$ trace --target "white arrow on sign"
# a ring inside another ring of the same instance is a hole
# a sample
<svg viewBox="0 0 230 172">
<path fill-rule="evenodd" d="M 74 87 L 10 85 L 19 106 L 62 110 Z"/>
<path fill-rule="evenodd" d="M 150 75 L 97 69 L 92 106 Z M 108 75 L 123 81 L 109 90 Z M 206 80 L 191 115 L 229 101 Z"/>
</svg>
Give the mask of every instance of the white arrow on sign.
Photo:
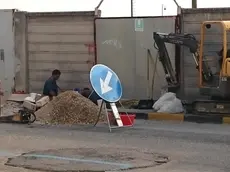
<svg viewBox="0 0 230 172">
<path fill-rule="evenodd" d="M 109 86 L 110 81 L 112 77 L 112 73 L 109 71 L 108 70 L 106 77 L 104 81 L 100 78 L 101 91 L 103 95 L 104 94 L 112 90 L 112 87 Z"/>
</svg>

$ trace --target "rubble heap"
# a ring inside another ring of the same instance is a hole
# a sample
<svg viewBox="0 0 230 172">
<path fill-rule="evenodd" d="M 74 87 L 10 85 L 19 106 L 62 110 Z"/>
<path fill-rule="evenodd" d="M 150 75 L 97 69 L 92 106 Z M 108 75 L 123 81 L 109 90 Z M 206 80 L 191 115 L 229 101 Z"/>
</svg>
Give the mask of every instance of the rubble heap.
<svg viewBox="0 0 230 172">
<path fill-rule="evenodd" d="M 2 114 L 0 115 L 7 116 L 13 115 L 18 112 L 21 108 L 22 103 L 20 102 L 8 101 L 7 100 L 3 106 L 2 110 Z"/>
<path fill-rule="evenodd" d="M 92 102 L 78 93 L 74 91 L 67 91 L 63 93 L 62 93 L 56 97 L 50 102 L 45 106 L 40 109 L 35 113 L 39 121 L 51 124 L 71 124 L 69 125 L 76 124 L 92 124 L 96 122 L 99 109 L 99 107 L 97 106 Z M 102 118 L 104 118 L 104 115 L 101 115 Z"/>
</svg>

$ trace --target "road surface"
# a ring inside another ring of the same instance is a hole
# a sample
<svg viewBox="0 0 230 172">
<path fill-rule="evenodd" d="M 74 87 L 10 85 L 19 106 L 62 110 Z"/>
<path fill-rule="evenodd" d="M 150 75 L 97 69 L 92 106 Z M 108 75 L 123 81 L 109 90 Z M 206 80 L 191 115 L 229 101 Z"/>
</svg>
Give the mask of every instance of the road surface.
<svg viewBox="0 0 230 172">
<path fill-rule="evenodd" d="M 110 134 L 105 126 L 99 126 L 95 128 L 82 126 L 43 126 L 36 124 L 30 126 L 26 125 L 0 124 L 0 140 L 1 144 L 0 149 L 0 171 L 15 172 L 37 172 L 33 168 L 38 170 L 43 170 L 38 164 L 49 163 L 50 171 L 54 168 L 70 168 L 77 164 L 76 168 L 87 166 L 88 170 L 92 170 L 100 167 L 109 168 L 118 164 L 109 164 L 107 161 L 109 155 L 113 154 L 117 154 L 116 158 L 113 162 L 118 162 L 124 166 L 129 162 L 134 167 L 136 163 L 147 167 L 139 168 L 132 168 L 124 171 L 137 172 L 191 172 L 230 172 L 230 126 L 226 125 L 204 124 L 169 122 L 159 122 L 139 120 L 133 128 L 124 128 L 115 130 Z M 60 159 L 55 161 L 46 159 L 48 157 L 30 159 L 25 163 L 25 157 L 17 159 L 16 157 L 34 150 L 36 154 L 56 155 L 74 158 L 74 154 L 83 155 L 85 150 L 88 150 L 88 154 L 85 153 L 86 160 L 79 165 L 80 162 L 70 162 L 71 160 Z M 95 160 L 96 165 L 87 165 L 88 160 L 86 156 L 92 156 L 92 149 L 104 159 L 102 164 L 102 160 Z M 167 162 L 149 165 L 158 155 L 167 157 Z M 27 169 L 20 167 L 12 167 L 13 163 L 23 166 L 22 161 L 31 169 Z M 4 165 L 7 161 L 9 162 L 8 158 L 16 158 L 10 165 Z M 152 161 L 148 155 L 139 152 L 151 152 Z M 121 156 L 127 156 L 125 160 Z M 143 162 L 144 159 L 149 162 Z M 70 163 L 63 163 L 67 161 Z"/>
</svg>

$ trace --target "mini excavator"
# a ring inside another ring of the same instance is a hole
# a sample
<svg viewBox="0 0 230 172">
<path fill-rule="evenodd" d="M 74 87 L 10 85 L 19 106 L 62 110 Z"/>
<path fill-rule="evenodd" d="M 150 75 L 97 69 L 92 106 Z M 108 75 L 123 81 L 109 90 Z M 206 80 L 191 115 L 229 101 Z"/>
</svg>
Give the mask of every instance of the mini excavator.
<svg viewBox="0 0 230 172">
<path fill-rule="evenodd" d="M 223 115 L 230 114 L 230 50 L 227 50 L 227 43 L 228 33 L 230 33 L 230 21 L 206 21 L 201 24 L 200 42 L 197 41 L 194 35 L 190 34 L 163 33 L 155 32 L 153 34 L 153 38 L 155 42 L 154 46 L 158 50 L 159 56 L 159 60 L 162 64 L 164 71 L 166 75 L 166 79 L 169 88 L 178 88 L 180 84 L 179 83 L 172 65 L 165 43 L 174 44 L 180 46 L 184 46 L 188 48 L 192 54 L 195 64 L 197 70 L 199 74 L 199 86 L 198 84 L 200 94 L 210 98 L 203 100 L 194 100 L 192 104 L 192 113 L 197 114 L 219 115 Z M 210 29 L 214 24 L 219 25 L 222 29 L 222 44 L 220 45 L 222 48 L 219 52 L 215 52 L 220 56 L 219 65 L 220 71 L 215 73 L 211 69 L 204 55 L 204 44 L 206 29 Z"/>
</svg>

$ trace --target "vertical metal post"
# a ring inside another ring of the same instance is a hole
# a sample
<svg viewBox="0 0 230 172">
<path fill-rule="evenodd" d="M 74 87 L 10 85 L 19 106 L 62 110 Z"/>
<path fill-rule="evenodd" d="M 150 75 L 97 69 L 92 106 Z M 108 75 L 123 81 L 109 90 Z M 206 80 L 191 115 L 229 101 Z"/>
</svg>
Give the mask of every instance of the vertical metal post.
<svg viewBox="0 0 230 172">
<path fill-rule="evenodd" d="M 131 0 L 131 17 L 133 17 L 133 0 Z"/>
<path fill-rule="evenodd" d="M 197 0 L 192 0 L 192 8 L 197 8 Z"/>
<path fill-rule="evenodd" d="M 164 14 L 164 5 L 162 3 L 161 13 L 162 11 L 162 17 Z"/>
<path fill-rule="evenodd" d="M 163 3 L 161 7 L 161 12 L 162 14 L 160 15 L 164 16 L 164 12 L 166 9 L 165 5 Z"/>
<path fill-rule="evenodd" d="M 2 104 L 2 96 L 4 92 L 2 88 L 2 83 L 0 79 L 0 116 L 2 116 L 3 105 Z"/>
</svg>

